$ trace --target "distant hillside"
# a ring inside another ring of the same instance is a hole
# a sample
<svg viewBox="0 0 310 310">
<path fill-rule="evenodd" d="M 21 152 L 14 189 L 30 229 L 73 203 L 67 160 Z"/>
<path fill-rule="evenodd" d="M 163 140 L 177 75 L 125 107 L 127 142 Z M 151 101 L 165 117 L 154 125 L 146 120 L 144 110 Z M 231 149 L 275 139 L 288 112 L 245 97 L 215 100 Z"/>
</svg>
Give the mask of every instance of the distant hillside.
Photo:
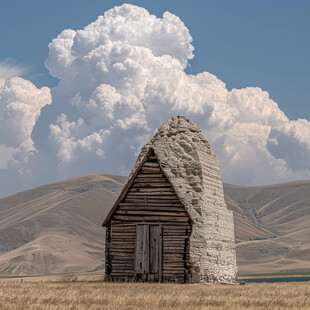
<svg viewBox="0 0 310 310">
<path fill-rule="evenodd" d="M 127 178 L 118 176 L 100 175 L 89 175 L 59 182 L 29 190 L 0 200 L 0 275 L 24 275 L 58 273 L 67 273 L 88 272 L 103 268 L 102 261 L 104 241 L 102 223 Z"/>
<path fill-rule="evenodd" d="M 80 177 L 35 188 L 0 200 L 0 276 L 19 275 L 36 275 L 41 274 L 91 272 L 103 270 L 102 259 L 104 252 L 104 239 L 101 224 L 111 207 L 127 178 L 125 177 L 99 174 Z M 234 211 L 237 248 L 237 256 L 239 273 L 249 273 L 295 271 L 310 271 L 310 241 L 308 241 L 310 233 L 310 181 L 299 181 L 274 185 L 257 187 L 247 187 L 224 184 L 225 198 L 229 209 Z"/>
<path fill-rule="evenodd" d="M 310 181 L 298 181 L 273 185 L 252 187 L 237 186 L 225 184 L 224 188 L 227 204 L 230 209 L 234 211 L 235 225 L 235 232 L 237 244 L 237 251 L 238 267 L 239 273 L 279 272 L 288 271 L 310 271 Z"/>
</svg>

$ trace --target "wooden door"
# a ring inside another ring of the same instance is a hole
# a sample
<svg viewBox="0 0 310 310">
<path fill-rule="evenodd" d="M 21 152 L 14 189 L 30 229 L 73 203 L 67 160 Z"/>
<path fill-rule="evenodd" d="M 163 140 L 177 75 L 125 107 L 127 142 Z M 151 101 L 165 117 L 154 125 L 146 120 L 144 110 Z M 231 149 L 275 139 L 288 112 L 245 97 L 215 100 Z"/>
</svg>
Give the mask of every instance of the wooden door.
<svg viewBox="0 0 310 310">
<path fill-rule="evenodd" d="M 146 281 L 153 281 L 160 282 L 162 275 L 162 255 L 161 251 L 162 245 L 162 240 L 161 225 L 138 224 L 136 230 L 136 238 L 135 261 L 135 270 L 136 278 Z"/>
</svg>

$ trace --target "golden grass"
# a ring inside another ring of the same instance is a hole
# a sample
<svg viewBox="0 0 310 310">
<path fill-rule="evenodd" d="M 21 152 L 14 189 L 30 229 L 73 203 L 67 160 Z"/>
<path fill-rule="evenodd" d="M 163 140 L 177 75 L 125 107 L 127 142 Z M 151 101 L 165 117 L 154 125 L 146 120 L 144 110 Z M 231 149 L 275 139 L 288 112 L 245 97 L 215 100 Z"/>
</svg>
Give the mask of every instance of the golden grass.
<svg viewBox="0 0 310 310">
<path fill-rule="evenodd" d="M 167 284 L 86 282 L 22 282 L 12 281 L 0 282 L 0 309 L 10 310 L 15 309 L 70 309 L 74 310 L 85 309 L 109 309 L 113 310 L 120 309 L 145 309 L 149 310 L 156 309 L 189 309 L 193 310 L 200 309 L 310 309 L 310 282 L 300 283 L 287 283 L 232 285 L 189 285 Z"/>
</svg>

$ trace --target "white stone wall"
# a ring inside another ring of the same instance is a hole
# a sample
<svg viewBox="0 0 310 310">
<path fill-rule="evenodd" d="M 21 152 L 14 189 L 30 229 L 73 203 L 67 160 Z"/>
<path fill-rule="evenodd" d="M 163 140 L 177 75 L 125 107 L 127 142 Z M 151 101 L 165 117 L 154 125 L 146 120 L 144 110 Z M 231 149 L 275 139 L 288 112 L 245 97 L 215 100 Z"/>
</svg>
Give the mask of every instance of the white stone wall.
<svg viewBox="0 0 310 310">
<path fill-rule="evenodd" d="M 179 198 L 186 208 L 193 222 L 193 228 L 190 240 L 190 256 L 192 272 L 192 282 L 235 282 L 237 270 L 236 261 L 233 217 L 232 212 L 228 210 L 224 200 L 224 195 L 220 171 L 216 157 L 211 151 L 210 146 L 201 133 L 197 125 L 183 116 L 177 116 L 165 122 L 149 143 L 144 146 L 130 177 L 138 167 L 150 148 L 152 148 L 159 161 L 161 168 L 173 186 Z"/>
</svg>

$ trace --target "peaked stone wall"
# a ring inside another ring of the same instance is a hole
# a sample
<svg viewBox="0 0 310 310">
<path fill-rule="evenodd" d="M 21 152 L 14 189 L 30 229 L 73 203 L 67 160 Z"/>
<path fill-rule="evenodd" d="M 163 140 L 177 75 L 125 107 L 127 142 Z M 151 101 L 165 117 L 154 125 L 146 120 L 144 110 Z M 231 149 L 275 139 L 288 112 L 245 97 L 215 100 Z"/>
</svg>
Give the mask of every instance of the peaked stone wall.
<svg viewBox="0 0 310 310">
<path fill-rule="evenodd" d="M 130 175 L 129 179 L 138 167 L 150 148 L 152 148 L 159 161 L 161 168 L 171 183 L 179 198 L 186 208 L 192 220 L 193 228 L 190 240 L 190 255 L 192 278 L 192 282 L 235 282 L 237 270 L 236 261 L 233 217 L 232 212 L 228 210 L 225 203 L 221 176 L 216 156 L 212 153 L 209 143 L 206 141 L 197 125 L 182 115 L 171 119 L 164 123 L 149 143 L 144 146 Z"/>
</svg>

